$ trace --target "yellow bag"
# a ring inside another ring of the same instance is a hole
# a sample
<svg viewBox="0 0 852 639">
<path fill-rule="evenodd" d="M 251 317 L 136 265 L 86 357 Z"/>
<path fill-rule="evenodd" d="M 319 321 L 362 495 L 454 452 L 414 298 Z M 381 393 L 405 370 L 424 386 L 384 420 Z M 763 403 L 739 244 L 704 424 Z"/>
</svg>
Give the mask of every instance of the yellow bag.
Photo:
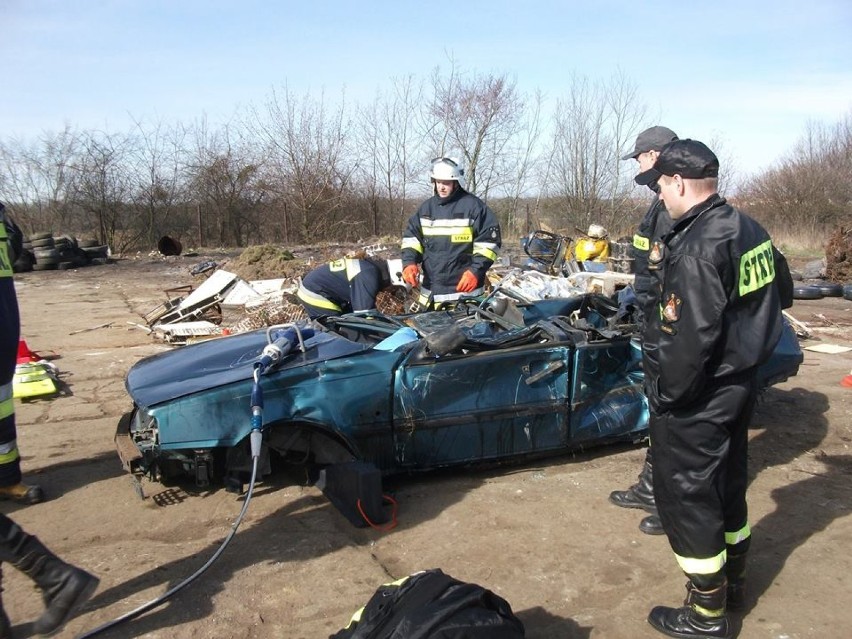
<svg viewBox="0 0 852 639">
<path fill-rule="evenodd" d="M 17 364 L 13 380 L 13 398 L 24 399 L 55 394 L 58 390 L 57 382 L 53 368 L 49 364 L 37 363 Z"/>
<path fill-rule="evenodd" d="M 599 239 L 585 238 L 577 242 L 575 250 L 575 256 L 577 261 L 591 261 L 606 262 L 610 252 L 608 239 Z"/>
</svg>

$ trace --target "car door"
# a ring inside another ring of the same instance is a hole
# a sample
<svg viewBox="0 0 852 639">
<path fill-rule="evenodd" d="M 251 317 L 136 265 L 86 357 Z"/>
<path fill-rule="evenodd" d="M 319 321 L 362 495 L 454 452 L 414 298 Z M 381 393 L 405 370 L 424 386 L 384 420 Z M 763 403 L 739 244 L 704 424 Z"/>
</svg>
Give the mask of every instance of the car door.
<svg viewBox="0 0 852 639">
<path fill-rule="evenodd" d="M 567 417 L 571 370 L 571 347 L 567 345 L 546 345 L 533 344 L 423 360 L 417 352 L 412 352 L 395 373 L 393 411 L 395 454 L 399 466 L 424 469 L 460 463 L 500 459 L 564 447 L 567 437 Z"/>
<path fill-rule="evenodd" d="M 571 414 L 569 436 L 569 447 L 580 447 L 585 444 L 613 439 L 637 439 L 644 435 L 648 422 L 648 411 L 647 400 L 643 392 L 643 374 L 641 368 L 641 347 L 638 341 L 624 337 L 603 341 L 579 344 L 576 349 L 572 382 Z"/>
</svg>

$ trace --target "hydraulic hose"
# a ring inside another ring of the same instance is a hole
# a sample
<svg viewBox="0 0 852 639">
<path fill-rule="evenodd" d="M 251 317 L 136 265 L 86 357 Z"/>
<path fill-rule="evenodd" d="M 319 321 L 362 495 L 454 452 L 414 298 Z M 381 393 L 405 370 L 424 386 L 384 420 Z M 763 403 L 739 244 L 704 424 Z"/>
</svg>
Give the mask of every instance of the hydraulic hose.
<svg viewBox="0 0 852 639">
<path fill-rule="evenodd" d="M 229 533 L 220 546 L 207 562 L 187 578 L 163 594 L 131 611 L 120 616 L 77 637 L 77 639 L 87 639 L 135 618 L 161 605 L 178 592 L 190 584 L 203 574 L 219 557 L 233 538 L 242 522 L 251 500 L 256 480 L 259 457 L 261 452 L 262 438 L 262 430 L 263 396 L 260 381 L 261 374 L 268 368 L 269 363 L 263 364 L 259 363 L 254 366 L 253 376 L 254 382 L 251 395 L 251 425 L 250 442 L 252 461 L 251 477 L 243 506 Z"/>
</svg>

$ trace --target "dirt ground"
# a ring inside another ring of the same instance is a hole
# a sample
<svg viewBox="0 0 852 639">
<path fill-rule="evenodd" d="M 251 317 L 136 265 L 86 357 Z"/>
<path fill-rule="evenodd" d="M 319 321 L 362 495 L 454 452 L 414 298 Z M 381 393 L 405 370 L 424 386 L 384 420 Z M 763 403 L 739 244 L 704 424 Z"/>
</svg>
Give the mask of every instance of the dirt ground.
<svg viewBox="0 0 852 639">
<path fill-rule="evenodd" d="M 645 621 L 653 604 L 680 605 L 685 585 L 665 537 L 647 537 L 637 529 L 642 513 L 608 504 L 608 493 L 634 482 L 645 454 L 643 447 L 619 446 L 534 465 L 485 471 L 461 471 L 397 480 L 384 486 L 399 501 L 398 527 L 389 533 L 352 527 L 315 488 L 300 485 L 297 478 L 281 477 L 259 484 L 243 524 L 231 544 L 207 573 L 163 606 L 100 637 L 175 637 L 324 638 L 341 628 L 381 583 L 424 569 L 438 567 L 456 578 L 481 584 L 507 599 L 526 626 L 528 638 L 629 639 L 660 637 Z M 198 569 L 217 549 L 240 511 L 242 499 L 220 488 L 208 491 L 146 483 L 142 500 L 121 467 L 112 442 L 116 424 L 131 404 L 123 385 L 126 372 L 137 360 L 168 348 L 131 324 L 165 299 L 163 289 L 194 282 L 188 268 L 217 254 L 165 260 L 144 256 L 98 267 L 16 275 L 25 338 L 33 351 L 53 352 L 68 393 L 52 399 L 17 404 L 19 441 L 26 478 L 43 486 L 50 500 L 27 508 L 0 501 L 0 508 L 63 557 L 101 576 L 98 592 L 62 636 L 78 635 L 150 601 Z M 754 541 L 749 566 L 749 611 L 733 617 L 743 638 L 799 639 L 848 635 L 852 524 L 852 389 L 839 384 L 852 370 L 852 352 L 832 355 L 807 352 L 798 376 L 764 393 L 751 433 L 749 494 Z M 802 343 L 852 345 L 852 303 L 841 298 L 796 302 L 791 313 L 815 329 L 815 338 Z M 43 604 L 28 580 L 8 565 L 4 571 L 3 600 L 19 638 L 28 636 Z"/>
</svg>

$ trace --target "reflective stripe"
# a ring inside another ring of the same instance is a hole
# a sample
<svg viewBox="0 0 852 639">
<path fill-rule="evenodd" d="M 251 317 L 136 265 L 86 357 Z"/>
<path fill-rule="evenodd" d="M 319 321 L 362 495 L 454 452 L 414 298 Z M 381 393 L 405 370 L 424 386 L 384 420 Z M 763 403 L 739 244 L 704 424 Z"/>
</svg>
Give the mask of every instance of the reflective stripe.
<svg viewBox="0 0 852 639">
<path fill-rule="evenodd" d="M 352 617 L 349 623 L 345 629 L 348 630 L 352 628 L 353 624 L 359 623 L 366 606 L 364 606 L 355 612 Z M 394 581 L 387 584 L 383 584 L 382 588 L 383 587 L 396 586 L 398 587 L 405 583 L 409 578 L 409 576 L 407 576 Z"/>
<path fill-rule="evenodd" d="M 638 249 L 644 251 L 650 251 L 650 239 L 637 234 L 633 236 L 633 246 Z"/>
<path fill-rule="evenodd" d="M 360 259 L 354 259 L 346 258 L 346 275 L 348 280 L 351 281 L 355 277 L 361 272 L 361 263 Z"/>
<path fill-rule="evenodd" d="M 462 219 L 444 219 L 434 220 L 426 218 L 421 218 L 420 221 L 424 236 L 449 236 L 452 243 L 472 243 L 474 238 L 472 220 L 466 218 Z"/>
<path fill-rule="evenodd" d="M 476 255 L 480 255 L 492 261 L 496 261 L 497 255 L 495 251 L 488 247 L 489 245 L 485 243 L 474 243 L 473 254 Z M 495 245 L 491 244 L 490 246 L 494 247 Z"/>
<path fill-rule="evenodd" d="M 307 289 L 301 284 L 297 292 L 297 297 L 306 303 L 316 307 L 322 308 L 339 312 L 342 312 L 341 307 L 324 297 Z"/>
<path fill-rule="evenodd" d="M 726 545 L 732 546 L 746 540 L 751 536 L 750 527 L 747 522 L 742 528 L 737 531 L 725 533 L 725 539 Z"/>
<path fill-rule="evenodd" d="M 401 249 L 412 249 L 422 254 L 423 252 L 423 247 L 421 242 L 417 238 L 411 237 L 404 237 L 401 243 Z"/>
<path fill-rule="evenodd" d="M 700 615 L 707 618 L 716 618 L 724 616 L 725 612 L 725 608 L 713 609 L 705 608 L 694 603 L 691 604 L 692 609 Z"/>
<path fill-rule="evenodd" d="M 0 419 L 4 419 L 14 413 L 13 388 L 13 382 L 8 383 L 0 386 Z"/>
<path fill-rule="evenodd" d="M 740 258 L 739 269 L 739 296 L 743 296 L 766 286 L 773 282 L 775 278 L 775 268 L 771 241 L 769 239 L 746 253 Z"/>
<path fill-rule="evenodd" d="M 4 222 L 2 217 L 0 217 L 0 277 L 12 277 L 13 273 L 12 264 L 9 258 L 9 253 L 8 236 Z"/>
<path fill-rule="evenodd" d="M 690 574 L 698 574 L 703 575 L 716 573 L 723 569 L 726 559 L 726 551 L 724 550 L 714 557 L 701 559 L 684 557 L 675 554 L 678 563 L 684 572 Z"/>
<path fill-rule="evenodd" d="M 15 461 L 19 456 L 16 440 L 13 440 L 4 444 L 0 444 L 0 464 L 6 464 Z"/>
<path fill-rule="evenodd" d="M 473 232 L 471 227 L 462 228 L 456 227 L 432 227 L 423 229 L 423 235 L 429 237 L 441 236 L 454 238 L 459 237 L 459 240 L 454 239 L 453 241 L 461 241 L 472 242 L 473 236 Z"/>
<path fill-rule="evenodd" d="M 435 220 L 428 218 L 420 218 L 420 222 L 421 226 L 424 230 L 428 228 L 433 229 L 442 228 L 455 229 L 472 228 L 472 220 L 465 218 L 461 218 L 441 219 Z"/>
<path fill-rule="evenodd" d="M 468 297 L 474 297 L 482 294 L 484 288 L 480 287 L 472 291 L 465 293 L 458 292 L 446 294 L 437 294 L 433 295 L 433 303 L 439 303 L 458 300 L 463 296 Z"/>
</svg>

